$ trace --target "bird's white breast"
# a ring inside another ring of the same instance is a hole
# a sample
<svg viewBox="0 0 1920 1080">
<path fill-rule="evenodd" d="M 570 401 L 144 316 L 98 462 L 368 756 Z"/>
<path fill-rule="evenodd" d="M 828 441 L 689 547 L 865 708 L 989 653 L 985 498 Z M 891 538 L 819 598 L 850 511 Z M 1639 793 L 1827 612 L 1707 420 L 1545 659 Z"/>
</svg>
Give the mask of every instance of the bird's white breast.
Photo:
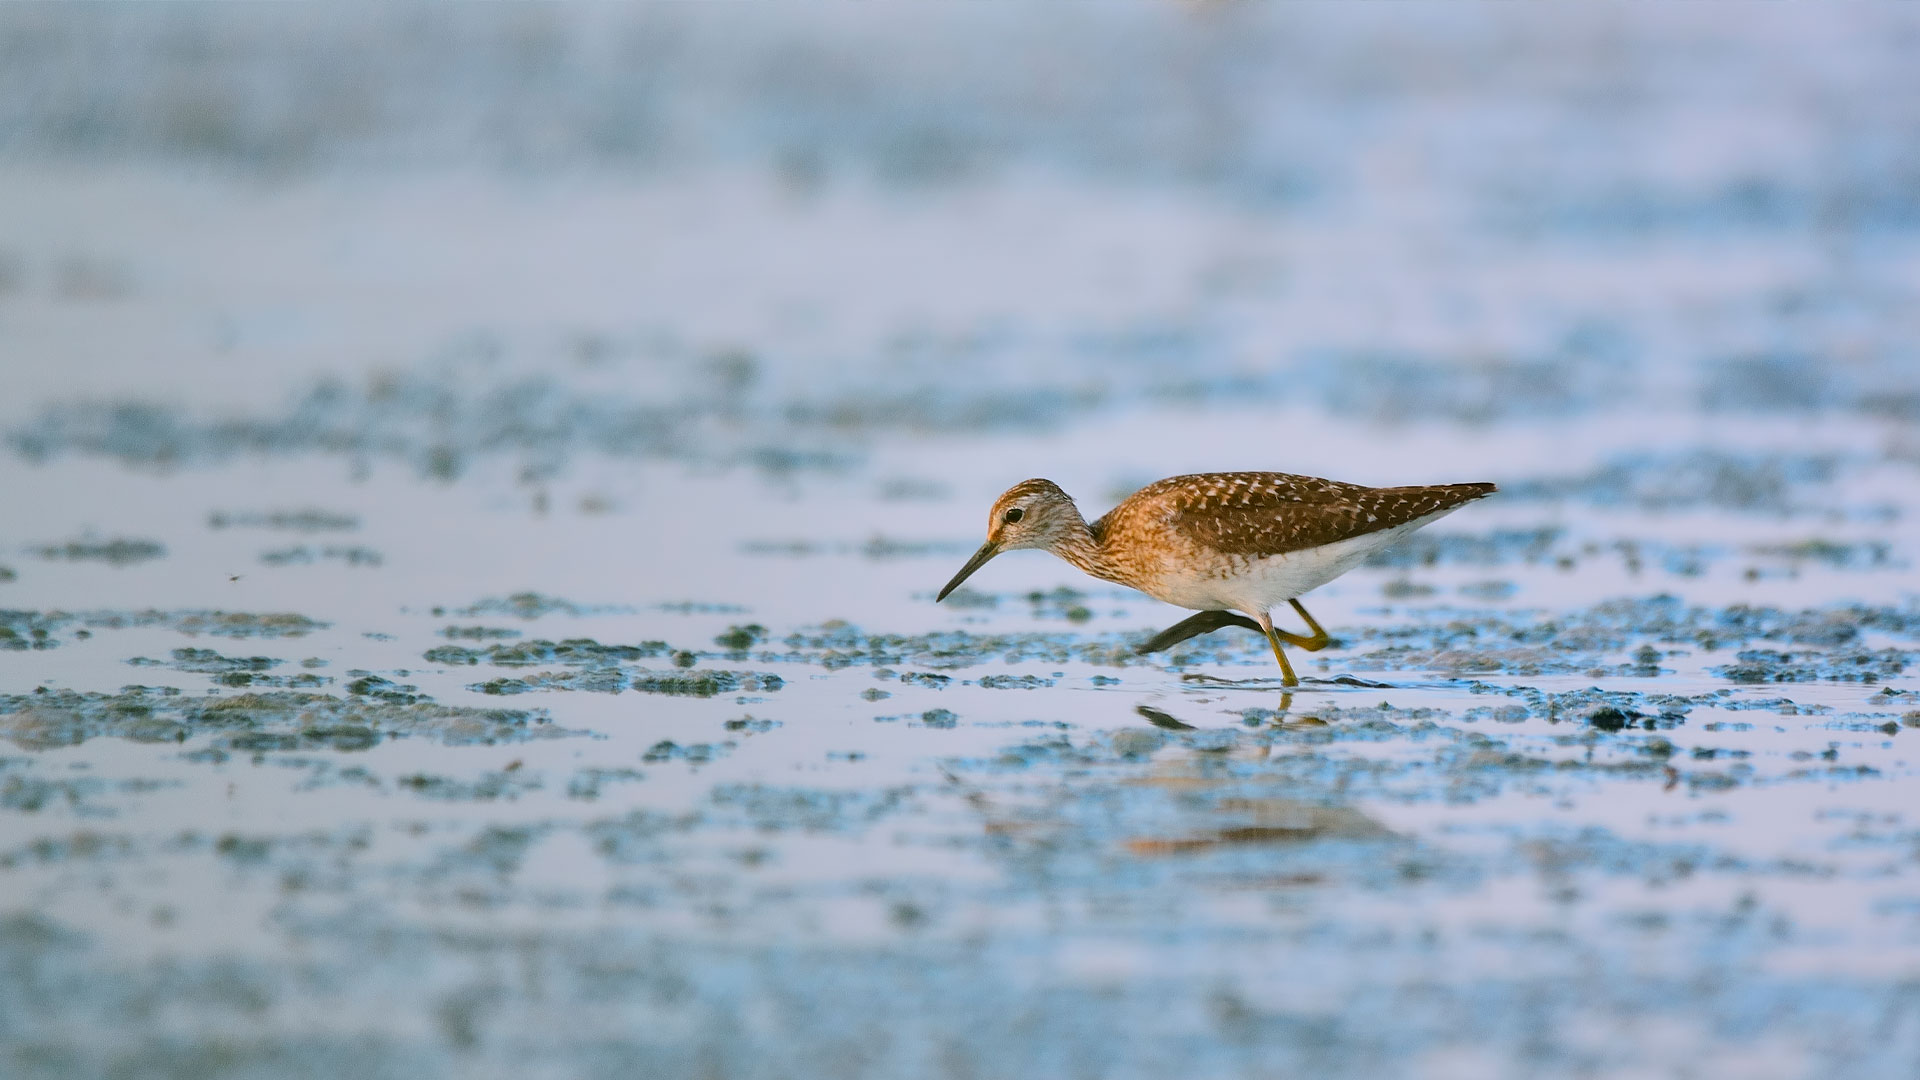
<svg viewBox="0 0 1920 1080">
<path fill-rule="evenodd" d="M 1450 512 L 1452 508 L 1391 528 L 1316 547 L 1241 561 L 1226 571 L 1203 560 L 1165 567 L 1150 594 L 1166 603 L 1197 610 L 1236 610 L 1256 615 L 1329 582 L 1357 566 L 1372 553 L 1389 546 L 1416 529 Z"/>
</svg>

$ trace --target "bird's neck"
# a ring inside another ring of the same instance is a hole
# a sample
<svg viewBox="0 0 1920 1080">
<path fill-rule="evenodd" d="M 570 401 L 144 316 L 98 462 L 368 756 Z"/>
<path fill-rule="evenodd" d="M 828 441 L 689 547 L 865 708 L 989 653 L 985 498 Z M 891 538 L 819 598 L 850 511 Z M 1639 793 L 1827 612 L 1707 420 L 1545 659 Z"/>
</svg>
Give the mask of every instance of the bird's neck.
<svg viewBox="0 0 1920 1080">
<path fill-rule="evenodd" d="M 1075 567 L 1093 576 L 1107 580 L 1120 580 L 1115 576 L 1118 570 L 1110 558 L 1102 540 L 1093 527 L 1089 526 L 1076 509 L 1064 532 L 1048 546 L 1052 552 Z"/>
</svg>

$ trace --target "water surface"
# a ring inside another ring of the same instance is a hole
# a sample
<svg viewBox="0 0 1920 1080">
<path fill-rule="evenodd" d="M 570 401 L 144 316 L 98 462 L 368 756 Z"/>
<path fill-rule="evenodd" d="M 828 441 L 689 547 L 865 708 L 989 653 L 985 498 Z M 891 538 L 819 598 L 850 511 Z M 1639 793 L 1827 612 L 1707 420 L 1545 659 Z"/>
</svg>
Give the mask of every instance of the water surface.
<svg viewBox="0 0 1920 1080">
<path fill-rule="evenodd" d="M 1920 720 L 1920 382 L 1910 18 L 1897 9 L 1650 13 L 1136 7 L 1095 12 L 769 13 L 498 8 L 432 14 L 173 7 L 11 11 L 0 123 L 0 493 L 0 1071 L 21 1076 L 1911 1076 L 1920 1066 L 1920 839 L 1912 795 Z M 1230 630 L 1142 659 L 1130 647 L 1184 614 L 1030 552 L 996 560 L 941 606 L 931 596 L 977 545 L 992 496 L 1028 475 L 1055 479 L 1092 515 L 1163 474 L 1253 467 L 1380 484 L 1493 480 L 1503 488 L 1312 596 L 1336 647 L 1294 660 L 1308 684 L 1284 695 L 1264 643 Z"/>
</svg>

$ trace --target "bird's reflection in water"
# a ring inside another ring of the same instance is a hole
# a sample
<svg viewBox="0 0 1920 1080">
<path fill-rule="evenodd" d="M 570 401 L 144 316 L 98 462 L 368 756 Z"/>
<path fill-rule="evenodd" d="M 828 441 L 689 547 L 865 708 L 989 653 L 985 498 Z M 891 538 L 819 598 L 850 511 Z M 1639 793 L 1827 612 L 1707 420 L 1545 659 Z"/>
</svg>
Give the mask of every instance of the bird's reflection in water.
<svg viewBox="0 0 1920 1080">
<path fill-rule="evenodd" d="M 1365 814 L 1348 806 L 1328 805 L 1289 796 L 1245 795 L 1252 779 L 1242 773 L 1220 769 L 1221 764 L 1235 759 L 1244 763 L 1266 761 L 1273 751 L 1270 740 L 1238 739 L 1218 746 L 1188 745 L 1181 752 L 1154 754 L 1149 773 L 1122 781 L 1126 786 L 1152 789 L 1174 795 L 1184 817 L 1197 817 L 1224 822 L 1148 835 L 1131 835 L 1122 840 L 1122 847 L 1131 854 L 1150 857 L 1189 854 L 1213 849 L 1270 845 L 1296 845 L 1322 840 L 1386 839 L 1394 834 Z M 1135 712 L 1158 729 L 1179 733 L 1200 730 L 1165 710 L 1144 704 L 1135 706 Z M 1325 721 L 1314 715 L 1288 716 L 1293 694 L 1285 693 L 1273 725 L 1282 729 L 1325 726 Z M 1223 792 L 1223 797 L 1209 798 L 1211 791 Z"/>
<path fill-rule="evenodd" d="M 1260 720 L 1261 727 L 1267 724 L 1280 728 L 1311 726 L 1326 726 L 1326 721 L 1310 713 L 1295 717 L 1291 716 L 1295 694 L 1289 690 L 1282 690 L 1276 708 L 1259 711 L 1272 714 Z M 1199 730 L 1196 725 L 1185 722 L 1166 710 L 1152 706 L 1141 704 L 1135 706 L 1135 712 L 1155 727 L 1170 731 L 1190 731 Z M 1256 726 L 1254 720 L 1248 719 L 1248 726 Z"/>
<path fill-rule="evenodd" d="M 1206 808 L 1233 823 L 1156 835 L 1138 835 L 1126 838 L 1123 845 L 1130 854 L 1149 857 L 1187 854 L 1222 848 L 1303 844 L 1326 840 L 1374 840 L 1390 838 L 1393 834 L 1381 824 L 1353 807 L 1321 804 L 1276 795 L 1272 797 L 1230 797 L 1211 801 Z M 1143 777 L 1140 783 L 1154 786 L 1196 789 L 1228 782 L 1204 777 Z"/>
<path fill-rule="evenodd" d="M 952 769 L 941 769 L 946 780 L 981 819 L 985 833 L 1022 851 L 1035 844 L 1050 850 L 1068 834 L 1139 857 L 1181 856 L 1213 850 L 1300 847 L 1318 842 L 1388 839 L 1394 834 L 1361 811 L 1341 804 L 1331 791 L 1323 800 L 1297 780 L 1266 771 L 1277 741 L 1261 733 L 1326 725 L 1317 715 L 1289 716 L 1290 693 L 1276 716 L 1253 731 L 1240 726 L 1197 726 L 1156 705 L 1135 704 L 1132 711 L 1150 726 L 1132 726 L 1115 732 L 1107 749 L 1116 753 L 1119 769 L 1100 780 L 1102 770 L 1063 786 L 1042 789 L 985 785 Z M 1088 812 L 1093 805 L 1124 809 L 1112 816 Z M 1254 878 L 1234 877 L 1242 886 L 1267 880 L 1256 873 Z M 1301 884 L 1295 869 L 1285 883 Z M 1278 753 L 1287 753 L 1288 743 L 1281 739 Z"/>
</svg>

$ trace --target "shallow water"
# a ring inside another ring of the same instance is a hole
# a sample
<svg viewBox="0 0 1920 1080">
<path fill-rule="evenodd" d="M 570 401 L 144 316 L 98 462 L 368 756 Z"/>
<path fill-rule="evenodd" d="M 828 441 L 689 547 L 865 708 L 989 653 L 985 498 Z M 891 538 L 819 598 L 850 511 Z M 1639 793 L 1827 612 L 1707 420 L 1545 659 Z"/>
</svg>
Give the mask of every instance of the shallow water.
<svg viewBox="0 0 1920 1080">
<path fill-rule="evenodd" d="M 41 93 L 1 95 L 0 377 L 0 1071 L 10 1076 L 1910 1076 L 1920 1069 L 1920 654 L 1919 219 L 1910 197 L 1915 78 L 1898 47 L 1920 29 L 1904 11 L 1574 14 L 1422 6 L 1392 20 L 1321 8 L 793 16 L 499 7 L 423 15 L 174 7 L 0 13 L 0 81 Z M 1307 684 L 1286 695 L 1264 643 L 1230 629 L 1143 659 L 1131 647 L 1184 614 L 1030 552 L 997 559 L 942 605 L 931 596 L 976 546 L 992 496 L 1026 475 L 1051 476 L 1093 513 L 1162 474 L 1270 467 L 1377 484 L 1493 479 L 1503 487 L 1310 597 L 1336 646 L 1294 659 Z M 358 49 L 354 79 L 317 62 L 314 40 Z M 105 51 L 121 74 L 72 75 Z"/>
</svg>

